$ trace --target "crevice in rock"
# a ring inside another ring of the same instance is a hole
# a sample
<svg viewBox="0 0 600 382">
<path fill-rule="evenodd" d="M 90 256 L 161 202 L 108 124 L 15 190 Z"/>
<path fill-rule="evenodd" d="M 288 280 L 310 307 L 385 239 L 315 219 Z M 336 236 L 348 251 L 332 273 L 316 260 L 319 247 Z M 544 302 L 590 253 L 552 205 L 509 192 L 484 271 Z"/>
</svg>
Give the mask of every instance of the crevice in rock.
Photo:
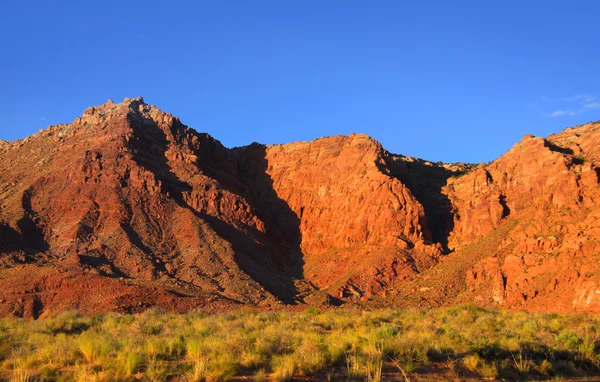
<svg viewBox="0 0 600 382">
<path fill-rule="evenodd" d="M 502 219 L 503 219 L 509 216 L 511 212 L 511 211 L 507 204 L 505 195 L 500 195 L 499 198 L 499 202 L 501 205 L 503 209 L 502 214 Z"/>
<path fill-rule="evenodd" d="M 448 238 L 454 227 L 454 218 L 455 212 L 449 197 L 441 192 L 449 178 L 463 175 L 471 169 L 467 164 L 463 167 L 459 166 L 454 171 L 438 163 L 434 163 L 412 158 L 408 158 L 398 155 L 388 154 L 386 159 L 392 175 L 401 181 L 410 191 L 424 208 L 425 214 L 424 231 L 429 230 L 432 242 L 441 244 L 445 253 L 451 252 L 448 246 Z"/>
</svg>

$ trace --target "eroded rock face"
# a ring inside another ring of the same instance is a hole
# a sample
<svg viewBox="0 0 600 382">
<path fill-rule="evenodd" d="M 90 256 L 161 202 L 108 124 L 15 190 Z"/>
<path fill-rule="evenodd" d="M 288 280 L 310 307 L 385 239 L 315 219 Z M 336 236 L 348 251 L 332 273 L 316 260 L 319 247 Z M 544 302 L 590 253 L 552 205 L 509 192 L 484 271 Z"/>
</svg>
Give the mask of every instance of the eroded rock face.
<svg viewBox="0 0 600 382">
<path fill-rule="evenodd" d="M 339 136 L 284 145 L 264 146 L 258 144 L 237 150 L 245 183 L 253 190 L 267 221 L 287 239 L 303 255 L 305 279 L 338 297 L 367 298 L 402 280 L 409 279 L 421 269 L 430 267 L 441 253 L 439 247 L 431 244 L 424 209 L 405 185 L 392 175 L 386 161 L 386 153 L 378 142 L 364 135 L 352 135 L 348 137 Z"/>
<path fill-rule="evenodd" d="M 504 155 L 487 166 L 481 166 L 471 173 L 463 177 L 451 180 L 444 192 L 448 195 L 457 209 L 454 221 L 454 229 L 450 238 L 450 246 L 455 247 L 466 244 L 489 232 L 506 220 L 519 216 L 524 211 L 530 211 L 538 216 L 552 209 L 565 209 L 578 207 L 583 201 L 587 188 L 581 182 L 587 182 L 593 187 L 597 179 L 588 179 L 589 175 L 596 176 L 589 166 L 582 166 L 573 155 L 563 153 L 560 149 L 545 139 L 527 136 Z"/>
<path fill-rule="evenodd" d="M 222 311 L 246 304 L 272 306 L 282 303 L 364 302 L 377 295 L 389 304 L 433 306 L 467 301 L 519 309 L 550 311 L 600 311 L 600 275 L 597 268 L 600 254 L 600 176 L 599 163 L 600 123 L 584 125 L 544 138 L 528 136 L 490 165 L 439 164 L 388 153 L 375 140 L 363 135 L 340 136 L 283 145 L 266 146 L 257 144 L 230 150 L 211 137 L 188 128 L 175 117 L 137 99 L 91 107 L 71 124 L 56 125 L 20 141 L 0 143 L 0 313 L 38 317 L 73 308 L 88 313 L 103 311 L 138 311 L 154 306 L 182 312 L 197 309 Z"/>
<path fill-rule="evenodd" d="M 88 109 L 73 124 L 56 126 L 14 144 L 9 155 L 5 153 L 0 160 L 2 241 L 0 261 L 8 268 L 39 266 L 45 270 L 24 272 L 28 285 L 35 285 L 40 313 L 63 307 L 63 297 L 69 295 L 79 298 L 82 310 L 130 309 L 140 303 L 153 304 L 152 300 L 139 299 L 132 290 L 132 286 L 158 289 L 175 301 L 210 296 L 235 303 L 256 303 L 273 301 L 293 294 L 293 284 L 284 279 L 271 282 L 270 273 L 279 273 L 277 266 L 268 258 L 276 251 L 264 233 L 264 224 L 257 218 L 252 206 L 243 196 L 243 187 L 237 180 L 237 164 L 224 147 L 206 134 L 199 134 L 181 124 L 178 119 L 144 103 L 140 98 L 118 104 L 109 103 Z M 90 278 L 93 273 L 101 285 L 111 284 L 116 293 L 133 297 L 117 306 L 92 304 L 87 306 L 85 297 L 89 292 L 84 288 L 66 293 L 37 275 L 46 273 L 45 267 L 61 269 L 74 277 Z M 0 277 L 0 289 L 3 311 L 21 312 L 20 292 L 6 277 Z"/>
<path fill-rule="evenodd" d="M 569 128 L 559 133 L 548 136 L 547 140 L 557 146 L 562 148 L 567 152 L 580 159 L 598 163 L 596 162 L 600 161 L 600 123 L 597 122 Z"/>
<path fill-rule="evenodd" d="M 598 311 L 598 257 L 600 253 L 600 226 L 598 202 L 600 198 L 599 171 L 595 147 L 587 145 L 584 135 L 593 143 L 600 137 L 600 130 L 596 124 L 572 129 L 545 139 L 527 136 L 499 159 L 460 178 L 452 179 L 444 190 L 456 208 L 453 231 L 448 242 L 461 253 L 463 247 L 475 242 L 485 242 L 491 232 L 509 223 L 513 226 L 504 236 L 501 245 L 491 248 L 484 258 L 466 270 L 467 291 L 461 297 L 462 301 L 474 300 L 484 304 L 490 303 L 521 309 L 559 311 L 585 310 Z M 578 141 L 584 146 L 577 153 L 574 148 L 580 147 Z"/>
<path fill-rule="evenodd" d="M 8 145 L 11 149 L 2 151 L 0 167 L 1 241 L 0 314 L 11 313 L 36 317 L 73 306 L 85 312 L 109 310 L 132 311 L 155 305 L 177 309 L 238 304 L 267 304 L 300 302 L 318 288 L 344 300 L 366 299 L 434 264 L 441 251 L 430 240 L 423 208 L 403 183 L 390 174 L 381 145 L 366 136 L 336 137 L 311 142 L 269 147 L 257 145 L 230 151 L 211 137 L 188 128 L 176 118 L 136 98 L 89 108 L 71 124 L 53 126 L 28 138 Z M 89 290 L 92 286 L 103 298 L 92 298 Z"/>
</svg>

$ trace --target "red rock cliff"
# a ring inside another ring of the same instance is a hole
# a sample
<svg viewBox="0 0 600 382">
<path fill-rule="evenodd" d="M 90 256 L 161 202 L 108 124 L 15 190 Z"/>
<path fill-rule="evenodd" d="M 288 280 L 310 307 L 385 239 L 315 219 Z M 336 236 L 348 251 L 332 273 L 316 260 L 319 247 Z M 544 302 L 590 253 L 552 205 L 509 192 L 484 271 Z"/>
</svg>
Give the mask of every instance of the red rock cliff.
<svg viewBox="0 0 600 382">
<path fill-rule="evenodd" d="M 378 142 L 364 135 L 339 136 L 270 147 L 259 144 L 228 150 L 212 137 L 184 126 L 178 119 L 137 98 L 89 108 L 71 124 L 53 126 L 21 141 L 0 143 L 0 313 L 36 317 L 74 308 L 87 313 L 102 311 L 140 311 L 152 305 L 175 311 L 230 309 L 244 304 L 273 306 L 280 303 L 365 302 L 375 296 L 398 305 L 437 305 L 468 301 L 518 309 L 564 311 L 600 311 L 600 276 L 597 264 L 600 251 L 599 123 L 593 123 L 565 130 L 546 139 L 527 136 L 497 160 L 487 165 L 439 164 L 387 153 Z"/>
</svg>

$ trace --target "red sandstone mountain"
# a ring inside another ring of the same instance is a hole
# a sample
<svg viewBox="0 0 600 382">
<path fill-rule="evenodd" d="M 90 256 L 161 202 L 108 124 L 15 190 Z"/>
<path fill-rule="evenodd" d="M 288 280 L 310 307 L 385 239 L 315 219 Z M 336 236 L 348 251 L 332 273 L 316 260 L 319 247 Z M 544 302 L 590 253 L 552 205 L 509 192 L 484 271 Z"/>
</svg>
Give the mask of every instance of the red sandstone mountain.
<svg viewBox="0 0 600 382">
<path fill-rule="evenodd" d="M 423 273 L 397 293 L 406 299 L 424 301 L 434 305 L 470 301 L 474 301 L 482 305 L 497 305 L 518 309 L 565 312 L 572 311 L 600 311 L 600 166 L 597 143 L 600 139 L 600 123 L 589 123 L 543 139 L 528 135 L 501 157 L 488 165 L 482 165 L 461 177 L 449 179 L 442 192 L 452 204 L 453 223 L 449 235 L 449 245 L 454 251 L 433 268 Z"/>
<path fill-rule="evenodd" d="M 313 141 L 270 146 L 256 144 L 229 150 L 208 135 L 195 132 L 171 115 L 144 103 L 141 98 L 89 108 L 71 124 L 53 126 L 26 139 L 10 143 L 0 142 L 0 313 L 37 317 L 73 307 L 87 313 L 98 311 L 138 311 L 153 305 L 175 311 L 227 309 L 244 304 L 266 306 L 281 304 L 366 301 L 372 299 L 400 305 L 434 305 L 468 301 L 534 310 L 600 310 L 600 281 L 596 278 L 600 206 L 599 171 L 600 124 L 584 125 L 543 139 L 527 137 L 499 159 L 486 166 L 443 165 L 387 153 L 375 140 L 363 135 L 324 138 Z"/>
</svg>

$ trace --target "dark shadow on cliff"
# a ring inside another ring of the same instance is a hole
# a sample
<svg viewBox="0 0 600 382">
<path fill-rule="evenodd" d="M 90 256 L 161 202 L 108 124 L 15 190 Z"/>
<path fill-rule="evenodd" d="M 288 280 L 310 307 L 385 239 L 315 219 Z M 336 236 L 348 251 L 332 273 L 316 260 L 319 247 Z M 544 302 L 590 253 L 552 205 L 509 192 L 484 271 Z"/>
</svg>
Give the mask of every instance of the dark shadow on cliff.
<svg viewBox="0 0 600 382">
<path fill-rule="evenodd" d="M 411 192 L 423 207 L 425 212 L 428 227 L 431 234 L 431 242 L 440 243 L 445 253 L 451 252 L 448 246 L 448 238 L 454 227 L 454 213 L 452 204 L 448 196 L 442 193 L 442 188 L 446 185 L 449 178 L 462 175 L 468 171 L 468 169 L 454 171 L 443 167 L 441 165 L 416 159 L 390 154 L 388 158 L 388 164 L 393 176 L 400 180 Z"/>
<path fill-rule="evenodd" d="M 19 261 L 31 261 L 34 256 L 40 253 L 46 252 L 50 247 L 45 238 L 44 231 L 37 222 L 38 218 L 31 204 L 31 190 L 27 189 L 23 194 L 21 201 L 22 207 L 24 212 L 22 217 L 17 222 L 18 231 L 14 229 L 7 224 L 0 224 L 0 254 L 4 254 L 13 253 L 21 251 L 25 252 L 25 258 L 17 259 Z"/>
<path fill-rule="evenodd" d="M 552 151 L 567 155 L 574 155 L 574 153 L 572 149 L 567 147 L 562 147 L 555 144 L 549 141 L 544 139 L 544 146 L 548 148 Z"/>
<path fill-rule="evenodd" d="M 0 226 L 0 255 L 7 254 L 16 251 L 20 249 L 20 233 L 15 230 L 7 224 L 1 223 Z"/>
<path fill-rule="evenodd" d="M 238 166 L 242 181 L 250 194 L 246 197 L 254 206 L 259 218 L 265 223 L 267 234 L 281 252 L 275 259 L 277 266 L 284 270 L 291 279 L 300 280 L 304 278 L 303 269 L 304 265 L 303 254 L 300 246 L 302 239 L 300 228 L 300 219 L 284 200 L 279 197 L 274 189 L 273 180 L 267 172 L 269 164 L 266 158 L 266 146 L 256 143 L 233 150 Z"/>
<path fill-rule="evenodd" d="M 19 230 L 16 230 L 7 224 L 0 224 L 0 255 L 12 254 L 12 260 L 21 263 L 33 261 L 34 256 L 39 253 L 43 252 L 49 248 L 43 239 L 36 227 L 32 232 L 30 229 L 33 225 L 27 216 L 18 221 Z"/>
<path fill-rule="evenodd" d="M 129 115 L 130 122 L 136 131 L 136 138 L 130 142 L 135 162 L 152 172 L 157 180 L 161 182 L 164 193 L 168 192 L 171 198 L 180 206 L 189 210 L 196 216 L 209 224 L 216 234 L 233 245 L 234 258 L 239 268 L 269 292 L 285 303 L 294 303 L 298 293 L 294 281 L 300 275 L 289 268 L 296 269 L 282 258 L 280 244 L 270 240 L 272 237 L 242 223 L 234 225 L 219 218 L 196 210 L 185 201 L 184 194 L 192 191 L 192 187 L 177 176 L 170 167 L 166 155 L 170 142 L 167 135 L 154 121 L 146 119 L 137 114 Z M 202 158 L 202 152 L 196 163 L 204 174 L 218 181 L 220 187 L 236 194 L 244 196 L 251 203 L 253 198 L 247 198 L 248 190 L 239 183 L 228 169 L 219 169 L 219 165 L 227 166 L 221 157 L 218 163 L 204 163 L 211 158 Z M 177 129 L 185 128 L 176 120 L 171 129 L 172 136 L 178 137 Z M 196 134 L 201 141 L 207 139 L 194 131 L 189 130 L 189 134 Z M 258 209 L 256 205 L 252 205 L 255 214 Z M 235 162 L 231 168 L 235 171 Z M 151 250 L 146 247 L 145 252 Z"/>
<path fill-rule="evenodd" d="M 80 264 L 84 266 L 89 266 L 94 268 L 98 270 L 100 274 L 106 277 L 115 278 L 125 278 L 129 276 L 122 272 L 121 272 L 115 265 L 102 254 L 95 251 L 91 251 L 85 254 L 78 254 L 78 259 Z"/>
<path fill-rule="evenodd" d="M 509 216 L 511 211 L 506 201 L 506 197 L 505 195 L 501 195 L 499 198 L 499 202 L 501 205 L 503 209 L 502 216 L 503 219 L 508 217 Z"/>
</svg>

